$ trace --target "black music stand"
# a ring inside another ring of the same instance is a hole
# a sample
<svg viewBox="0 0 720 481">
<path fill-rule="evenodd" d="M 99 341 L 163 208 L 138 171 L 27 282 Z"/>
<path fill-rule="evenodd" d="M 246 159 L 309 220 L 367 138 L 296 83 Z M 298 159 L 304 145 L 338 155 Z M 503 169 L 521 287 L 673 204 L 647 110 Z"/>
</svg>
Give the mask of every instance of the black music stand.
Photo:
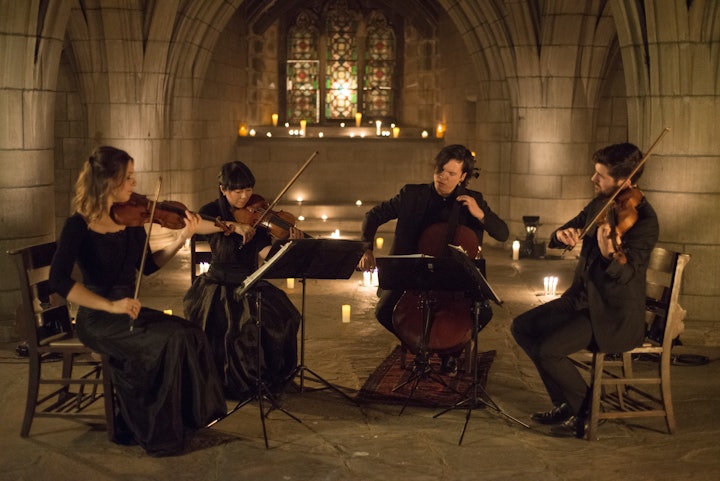
<svg viewBox="0 0 720 481">
<path fill-rule="evenodd" d="M 393 392 L 412 382 L 413 386 L 400 412 L 401 415 L 413 396 L 419 384 L 422 379 L 429 378 L 451 390 L 453 389 L 435 372 L 430 364 L 429 338 L 432 326 L 433 315 L 431 302 L 427 300 L 427 291 L 455 291 L 459 292 L 468 291 L 475 281 L 474 277 L 467 270 L 465 266 L 453 257 L 435 257 L 418 254 L 414 255 L 380 257 L 376 258 L 380 288 L 389 290 L 416 291 L 420 292 L 420 299 L 423 316 L 423 332 L 419 346 L 415 346 L 417 351 L 413 364 L 413 369 L 408 379 L 395 386 Z M 492 296 L 496 298 L 487 284 L 485 284 Z M 473 264 L 469 264 L 476 270 Z"/>
<path fill-rule="evenodd" d="M 472 279 L 469 292 L 474 301 L 473 315 L 474 319 L 473 326 L 473 347 L 472 351 L 473 375 L 473 381 L 465 393 L 466 397 L 432 417 L 436 418 L 452 410 L 466 407 L 467 411 L 462 431 L 458 443 L 461 444 L 469 422 L 472 410 L 482 405 L 491 408 L 498 413 L 529 429 L 528 425 L 508 414 L 496 404 L 480 384 L 478 373 L 478 353 L 477 338 L 480 328 L 480 314 L 484 307 L 489 309 L 489 300 L 501 306 L 503 301 L 497 296 L 475 264 L 462 252 L 451 248 L 451 256 Z"/>
<path fill-rule="evenodd" d="M 256 309 L 255 323 L 257 331 L 256 339 L 257 361 L 256 365 L 257 379 L 255 382 L 255 392 L 245 399 L 238 402 L 234 408 L 229 411 L 223 416 L 215 420 L 206 427 L 209 427 L 229 416 L 247 404 L 253 401 L 257 401 L 262 425 L 265 447 L 269 448 L 266 426 L 265 420 L 271 411 L 276 409 L 281 411 L 296 421 L 301 423 L 301 420 L 286 410 L 277 402 L 276 398 L 266 384 L 262 375 L 262 304 L 261 291 L 248 292 L 251 287 L 259 280 L 263 278 L 263 274 L 267 267 L 259 269 L 254 273 L 246 278 L 242 285 L 236 289 L 234 295 L 240 297 L 247 294 L 250 297 L 254 298 Z M 283 257 L 288 249 L 282 249 L 275 254 L 275 263 Z M 264 404 L 266 401 L 269 405 L 266 412 Z"/>
<path fill-rule="evenodd" d="M 323 385 L 335 391 L 355 404 L 355 400 L 305 365 L 305 305 L 306 279 L 349 279 L 354 272 L 365 250 L 364 243 L 359 241 L 336 239 L 304 238 L 278 242 L 273 247 L 272 251 L 279 249 L 277 253 L 257 271 L 266 279 L 294 278 L 301 279 L 302 289 L 300 362 L 289 378 L 300 377 L 299 391 L 303 392 L 306 372 L 313 375 L 307 379 Z M 281 258 L 277 256 L 282 253 Z"/>
</svg>

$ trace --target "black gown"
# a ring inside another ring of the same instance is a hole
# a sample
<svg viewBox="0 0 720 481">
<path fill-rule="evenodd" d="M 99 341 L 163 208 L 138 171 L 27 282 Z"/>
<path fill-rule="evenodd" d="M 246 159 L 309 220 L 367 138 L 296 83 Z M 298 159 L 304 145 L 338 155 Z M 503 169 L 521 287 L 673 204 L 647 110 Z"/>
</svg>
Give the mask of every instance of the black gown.
<svg viewBox="0 0 720 481">
<path fill-rule="evenodd" d="M 238 297 L 235 293 L 246 277 L 258 268 L 258 252 L 272 242 L 266 230 L 258 229 L 252 240 L 243 246 L 241 236 L 234 234 L 227 236 L 219 232 L 208 237 L 212 253 L 212 261 L 208 272 L 197 277 L 184 298 L 185 317 L 203 328 L 211 344 L 216 365 L 224 385 L 226 398 L 242 400 L 254 395 L 257 384 L 258 358 L 256 327 L 257 312 L 256 295 L 260 291 L 262 328 L 261 336 L 262 344 L 260 366 L 263 381 L 272 392 L 279 393 L 284 389 L 297 365 L 297 334 L 300 323 L 300 313 L 282 290 L 266 281 L 259 281 L 243 296 Z M 213 218 L 222 217 L 219 202 L 215 201 L 202 207 L 199 213 Z"/>
<path fill-rule="evenodd" d="M 78 309 L 76 323 L 78 336 L 83 343 L 100 353 L 109 355 L 118 409 L 116 442 L 124 443 L 137 442 L 151 455 L 168 455 L 182 453 L 193 431 L 226 414 L 226 406 L 207 340 L 201 329 L 184 319 L 143 306 L 131 332 L 128 316 L 82 307 Z M 144 227 L 129 227 L 116 233 L 100 234 L 90 230 L 82 217 L 76 214 L 67 219 L 59 240 L 50 275 L 53 288 L 61 295 L 66 296 L 74 284 L 72 277 L 73 265 L 77 262 L 82 274 L 84 285 L 92 291 L 111 300 L 133 296 L 136 273 L 145 243 L 146 233 Z M 149 254 L 144 265 L 146 275 L 159 269 Z"/>
</svg>

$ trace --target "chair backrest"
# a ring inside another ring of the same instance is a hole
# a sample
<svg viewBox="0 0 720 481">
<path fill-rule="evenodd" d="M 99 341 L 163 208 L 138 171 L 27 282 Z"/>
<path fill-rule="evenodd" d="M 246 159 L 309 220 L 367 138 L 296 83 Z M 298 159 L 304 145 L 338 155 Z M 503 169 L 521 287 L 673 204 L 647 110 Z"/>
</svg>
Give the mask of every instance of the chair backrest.
<svg viewBox="0 0 720 481">
<path fill-rule="evenodd" d="M 648 338 L 669 348 L 682 330 L 686 311 L 680 307 L 678 300 L 681 288 L 683 271 L 690 259 L 690 255 L 657 247 L 651 252 L 647 273 L 646 306 L 646 323 L 648 327 Z"/>
<path fill-rule="evenodd" d="M 207 236 L 196 234 L 190 238 L 190 258 L 191 284 L 200 273 L 209 265 L 212 259 L 212 254 L 207 240 Z"/>
<path fill-rule="evenodd" d="M 55 241 L 8 251 L 8 254 L 14 258 L 17 269 L 22 302 L 17 314 L 19 327 L 24 330 L 28 345 L 28 349 L 32 351 L 55 340 L 72 337 L 73 328 L 67 303 L 64 298 L 52 292 L 49 286 L 49 279 L 50 265 L 56 249 Z"/>
</svg>

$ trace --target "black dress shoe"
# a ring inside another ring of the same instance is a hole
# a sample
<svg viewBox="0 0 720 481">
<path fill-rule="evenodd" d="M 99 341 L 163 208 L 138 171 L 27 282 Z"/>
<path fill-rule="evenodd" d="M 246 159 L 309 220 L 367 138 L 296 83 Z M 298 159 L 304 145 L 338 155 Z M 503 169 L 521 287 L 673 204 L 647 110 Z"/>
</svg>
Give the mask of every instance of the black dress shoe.
<svg viewBox="0 0 720 481">
<path fill-rule="evenodd" d="M 550 435 L 554 437 L 569 437 L 584 438 L 587 427 L 587 422 L 586 417 L 578 415 L 573 415 L 564 422 L 556 426 L 553 426 L 550 431 Z"/>
<path fill-rule="evenodd" d="M 554 407 L 550 410 L 545 412 L 538 412 L 531 415 L 531 419 L 537 423 L 549 425 L 562 423 L 569 419 L 573 415 L 571 408 L 566 402 L 562 404 Z"/>
</svg>

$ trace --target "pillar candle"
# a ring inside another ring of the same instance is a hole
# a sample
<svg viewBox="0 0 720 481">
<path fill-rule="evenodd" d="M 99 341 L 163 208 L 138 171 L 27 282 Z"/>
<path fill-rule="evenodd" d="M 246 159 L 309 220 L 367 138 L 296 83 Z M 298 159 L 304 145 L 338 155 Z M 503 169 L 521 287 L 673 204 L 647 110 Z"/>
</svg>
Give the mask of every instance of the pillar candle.
<svg viewBox="0 0 720 481">
<path fill-rule="evenodd" d="M 355 119 L 356 127 L 360 127 L 362 122 L 362 113 L 359 112 L 355 114 Z"/>
<path fill-rule="evenodd" d="M 273 126 L 277 126 L 278 122 L 278 115 L 277 113 L 273 113 L 272 116 L 272 124 Z"/>
<path fill-rule="evenodd" d="M 384 244 L 384 238 L 380 237 L 377 237 L 375 243 L 376 241 L 376 246 L 378 249 L 382 249 Z"/>
<path fill-rule="evenodd" d="M 513 260 L 517 260 L 519 259 L 519 255 L 520 243 L 518 240 L 514 240 L 512 244 L 512 258 Z"/>
<path fill-rule="evenodd" d="M 349 323 L 350 321 L 351 310 L 351 306 L 343 303 L 342 308 L 342 322 L 345 323 Z"/>
<path fill-rule="evenodd" d="M 288 289 L 293 289 L 295 285 L 295 279 L 293 278 L 287 278 L 286 281 L 286 285 Z"/>
</svg>

